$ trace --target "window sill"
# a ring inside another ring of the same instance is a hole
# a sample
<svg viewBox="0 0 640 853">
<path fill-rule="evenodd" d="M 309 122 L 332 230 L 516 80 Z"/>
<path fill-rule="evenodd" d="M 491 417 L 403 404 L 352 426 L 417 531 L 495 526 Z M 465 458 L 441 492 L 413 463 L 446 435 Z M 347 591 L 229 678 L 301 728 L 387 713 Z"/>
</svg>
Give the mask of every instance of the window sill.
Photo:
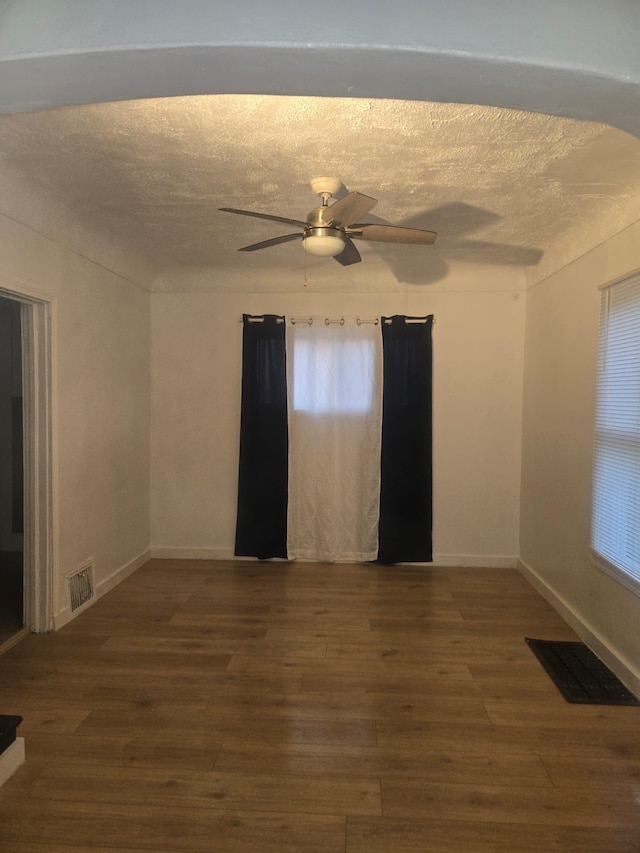
<svg viewBox="0 0 640 853">
<path fill-rule="evenodd" d="M 628 574 L 623 570 L 608 561 L 604 557 L 594 550 L 590 548 L 591 563 L 610 577 L 619 583 L 631 592 L 640 597 L 640 581 Z"/>
</svg>

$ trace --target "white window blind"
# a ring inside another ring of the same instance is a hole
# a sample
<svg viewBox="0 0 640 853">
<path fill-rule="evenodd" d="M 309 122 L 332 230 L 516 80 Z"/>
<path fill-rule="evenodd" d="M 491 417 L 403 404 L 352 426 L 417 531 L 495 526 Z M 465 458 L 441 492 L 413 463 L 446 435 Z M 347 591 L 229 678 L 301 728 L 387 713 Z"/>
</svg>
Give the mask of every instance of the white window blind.
<svg viewBox="0 0 640 853">
<path fill-rule="evenodd" d="M 640 592 L 640 274 L 602 290 L 601 303 L 594 464 L 592 546 L 599 564 L 619 578 L 634 590 Z"/>
</svg>

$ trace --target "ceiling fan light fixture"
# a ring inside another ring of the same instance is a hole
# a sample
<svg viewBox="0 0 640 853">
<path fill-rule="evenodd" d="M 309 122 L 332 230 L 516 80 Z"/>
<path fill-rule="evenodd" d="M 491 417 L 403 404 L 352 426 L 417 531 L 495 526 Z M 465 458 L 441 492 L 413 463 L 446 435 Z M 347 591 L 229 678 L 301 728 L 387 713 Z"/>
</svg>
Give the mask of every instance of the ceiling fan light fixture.
<svg viewBox="0 0 640 853">
<path fill-rule="evenodd" d="M 334 257 L 342 253 L 345 247 L 345 241 L 342 235 L 334 229 L 324 228 L 317 228 L 303 238 L 303 243 L 305 250 L 311 254 L 322 257 Z"/>
</svg>

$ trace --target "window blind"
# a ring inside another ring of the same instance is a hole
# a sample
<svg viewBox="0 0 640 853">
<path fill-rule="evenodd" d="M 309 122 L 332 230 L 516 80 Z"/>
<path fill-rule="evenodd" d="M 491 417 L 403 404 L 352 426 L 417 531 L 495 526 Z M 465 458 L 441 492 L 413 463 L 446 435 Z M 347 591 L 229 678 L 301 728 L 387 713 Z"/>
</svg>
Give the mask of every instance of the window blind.
<svg viewBox="0 0 640 853">
<path fill-rule="evenodd" d="M 604 568 L 611 571 L 640 593 L 640 274 L 602 290 L 599 335 L 599 354 L 595 435 L 592 534 L 592 547 L 597 557 L 604 561 Z"/>
</svg>

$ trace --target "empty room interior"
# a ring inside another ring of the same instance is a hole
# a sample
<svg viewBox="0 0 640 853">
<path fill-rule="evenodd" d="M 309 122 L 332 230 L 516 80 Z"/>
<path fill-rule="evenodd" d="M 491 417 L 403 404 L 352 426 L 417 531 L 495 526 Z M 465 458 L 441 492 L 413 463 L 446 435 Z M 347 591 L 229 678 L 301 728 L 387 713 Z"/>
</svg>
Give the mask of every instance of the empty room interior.
<svg viewBox="0 0 640 853">
<path fill-rule="evenodd" d="M 607 569 L 594 551 L 594 441 L 608 292 L 634 281 L 640 269 L 640 13 L 622 1 L 601 9 L 515 3 L 486 15 L 472 2 L 456 13 L 433 3 L 401 3 L 396 21 L 376 8 L 364 16 L 333 2 L 294 20 L 285 0 L 264 11 L 251 0 L 213 11 L 208 4 L 88 3 L 80 16 L 75 3 L 29 1 L 0 9 L 0 715 L 19 715 L 26 760 L 0 777 L 0 848 L 6 853 L 177 851 L 369 851 L 638 851 L 639 708 L 566 703 L 528 647 L 524 637 L 585 642 L 634 694 L 640 695 L 640 579 Z M 431 318 L 431 559 L 319 558 L 307 560 L 240 550 L 237 536 L 245 317 L 284 317 L 282 338 L 304 323 L 379 332 L 384 317 Z M 349 262 L 306 252 L 308 213 L 321 204 L 311 182 L 322 175 L 336 180 L 325 207 L 369 196 L 369 212 L 345 222 Z M 76 578 L 88 578 L 86 602 L 74 603 Z M 433 244 L 411 245 L 411 234 L 433 233 Z M 413 230 L 392 241 L 388 226 Z"/>
</svg>

